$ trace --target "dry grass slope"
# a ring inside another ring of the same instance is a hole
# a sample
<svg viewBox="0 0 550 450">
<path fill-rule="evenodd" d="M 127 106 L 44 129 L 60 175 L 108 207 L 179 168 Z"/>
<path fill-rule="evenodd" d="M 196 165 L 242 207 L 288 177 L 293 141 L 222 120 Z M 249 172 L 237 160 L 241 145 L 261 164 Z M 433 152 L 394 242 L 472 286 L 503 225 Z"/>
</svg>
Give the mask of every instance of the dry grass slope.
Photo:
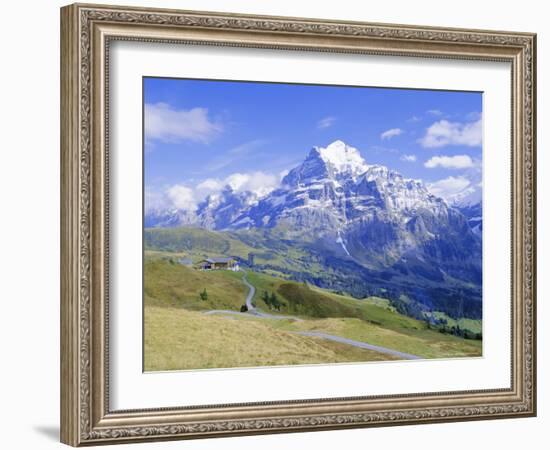
<svg viewBox="0 0 550 450">
<path fill-rule="evenodd" d="M 375 361 L 394 359 L 390 356 L 329 341 L 303 336 L 287 331 L 271 327 L 269 323 L 258 319 L 211 316 L 198 312 L 169 307 L 145 306 L 145 354 L 144 367 L 147 371 L 265 366 Z"/>
<path fill-rule="evenodd" d="M 195 270 L 175 263 L 173 264 L 159 259 L 146 261 L 144 267 L 144 274 L 145 284 L 144 289 L 146 305 L 182 307 L 189 309 L 230 309 L 238 311 L 243 302 L 248 290 L 241 280 L 242 274 L 228 271 L 205 272 Z M 207 292 L 207 300 L 201 300 L 200 294 L 205 288 Z"/>
<path fill-rule="evenodd" d="M 344 337 L 355 340 L 392 349 L 426 358 L 481 357 L 481 341 L 467 340 L 450 335 L 446 335 L 430 330 L 396 330 L 375 325 L 356 318 L 329 318 L 284 324 L 274 325 L 290 330 L 303 331 L 317 331 Z"/>
</svg>

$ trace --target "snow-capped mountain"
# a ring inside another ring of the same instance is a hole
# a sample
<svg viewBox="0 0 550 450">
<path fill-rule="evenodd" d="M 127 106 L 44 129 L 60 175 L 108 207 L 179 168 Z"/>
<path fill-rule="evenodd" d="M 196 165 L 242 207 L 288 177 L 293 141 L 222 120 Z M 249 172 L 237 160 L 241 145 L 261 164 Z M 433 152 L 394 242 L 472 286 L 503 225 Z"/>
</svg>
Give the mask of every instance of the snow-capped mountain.
<svg viewBox="0 0 550 450">
<path fill-rule="evenodd" d="M 197 216 L 195 212 L 184 209 L 171 208 L 165 209 L 159 209 L 157 208 L 146 211 L 144 218 L 144 227 L 147 228 L 154 228 L 152 227 L 164 228 L 184 226 L 192 226 L 197 224 Z"/>
<path fill-rule="evenodd" d="M 421 181 L 404 178 L 401 174 L 379 165 L 368 165 L 357 150 L 341 141 L 336 141 L 325 148 L 314 147 L 302 164 L 292 170 L 283 178 L 281 187 L 273 191 L 244 213 L 232 224 L 230 228 L 243 228 L 273 226 L 282 221 L 290 223 L 295 222 L 296 228 L 303 227 L 329 232 L 346 227 L 352 222 L 364 219 L 375 212 L 400 220 L 415 214 L 418 210 L 427 208 L 438 214 L 446 214 L 447 206 L 443 200 L 432 195 Z"/>
<path fill-rule="evenodd" d="M 250 191 L 240 192 L 235 192 L 230 186 L 226 186 L 221 193 L 209 195 L 198 207 L 197 212 L 197 221 L 201 227 L 209 229 L 217 230 L 230 228 L 238 217 L 247 212 L 250 208 L 258 203 L 258 196 Z"/>
<path fill-rule="evenodd" d="M 468 204 L 456 207 L 467 219 L 471 229 L 477 235 L 481 237 L 482 233 L 483 225 L 482 208 L 482 204 L 483 203 L 479 202 L 474 204 Z"/>
<path fill-rule="evenodd" d="M 478 183 L 474 184 L 471 184 L 458 192 L 452 194 L 447 196 L 446 199 L 447 203 L 452 206 L 457 208 L 461 208 L 470 206 L 475 205 L 480 203 L 482 199 L 482 192 L 481 185 Z"/>
<path fill-rule="evenodd" d="M 163 217 L 158 226 L 192 225 L 212 230 L 242 230 L 255 228 L 284 230 L 285 239 L 303 242 L 315 242 L 316 248 L 322 248 L 336 257 L 351 260 L 365 267 L 378 270 L 389 267 L 408 269 L 412 266 L 429 266 L 437 268 L 437 276 L 448 276 L 471 280 L 480 280 L 481 240 L 461 212 L 430 192 L 422 181 L 405 178 L 399 173 L 381 165 L 370 165 L 362 157 L 359 151 L 341 141 L 336 141 L 326 147 L 314 147 L 301 164 L 293 169 L 283 178 L 280 186 L 262 198 L 249 192 L 234 192 L 230 187 L 217 195 L 208 197 L 197 209 L 194 220 L 188 215 L 177 216 L 173 211 L 169 220 Z M 151 223 L 154 218 L 148 218 L 145 223 Z"/>
<path fill-rule="evenodd" d="M 449 198 L 446 199 L 447 203 L 454 208 L 459 210 L 468 220 L 470 227 L 474 233 L 480 237 L 482 236 L 482 193 L 481 184 L 479 183 L 475 185 L 471 185 L 462 191 L 453 195 Z"/>
</svg>

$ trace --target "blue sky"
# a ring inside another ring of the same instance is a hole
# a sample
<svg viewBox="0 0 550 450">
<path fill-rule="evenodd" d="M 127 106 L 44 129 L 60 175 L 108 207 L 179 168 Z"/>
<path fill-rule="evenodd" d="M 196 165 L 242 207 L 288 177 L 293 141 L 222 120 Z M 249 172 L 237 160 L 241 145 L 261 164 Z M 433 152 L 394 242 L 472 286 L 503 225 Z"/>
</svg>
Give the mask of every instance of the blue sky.
<svg viewBox="0 0 550 450">
<path fill-rule="evenodd" d="M 269 187 L 278 183 L 281 174 L 299 164 L 313 146 L 325 146 L 338 139 L 358 149 L 368 164 L 382 164 L 400 172 L 405 176 L 424 180 L 437 195 L 448 197 L 481 190 L 481 129 L 482 93 L 375 88 L 153 78 L 144 78 L 144 167 L 146 202 L 150 207 L 175 202 L 177 206 L 192 207 L 206 195 L 232 180 L 238 180 L 242 188 L 261 189 L 262 183 Z"/>
</svg>

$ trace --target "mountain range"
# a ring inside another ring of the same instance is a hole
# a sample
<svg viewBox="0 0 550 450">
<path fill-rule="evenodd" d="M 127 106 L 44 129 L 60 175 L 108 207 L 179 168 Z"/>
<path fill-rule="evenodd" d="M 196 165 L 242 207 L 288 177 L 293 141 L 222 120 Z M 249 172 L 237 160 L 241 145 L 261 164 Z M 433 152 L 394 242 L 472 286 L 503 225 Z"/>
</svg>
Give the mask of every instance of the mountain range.
<svg viewBox="0 0 550 450">
<path fill-rule="evenodd" d="M 449 308 L 455 315 L 481 316 L 482 247 L 481 243 L 482 217 L 480 204 L 450 205 L 443 199 L 432 194 L 422 181 L 405 178 L 399 173 L 384 166 L 367 164 L 358 150 L 341 141 L 336 141 L 326 147 L 313 147 L 302 163 L 288 172 L 276 189 L 261 197 L 250 191 L 238 192 L 228 186 L 219 193 L 208 196 L 194 211 L 172 209 L 149 212 L 144 218 L 145 228 L 192 227 L 228 233 L 245 241 L 247 232 L 261 230 L 264 236 L 276 237 L 290 246 L 305 248 L 329 270 L 337 271 L 342 278 L 340 286 L 355 282 L 360 288 L 346 289 L 359 296 L 373 285 L 398 297 L 408 299 L 429 308 L 450 302 L 457 303 Z M 354 278 L 349 272 L 361 275 Z"/>
</svg>

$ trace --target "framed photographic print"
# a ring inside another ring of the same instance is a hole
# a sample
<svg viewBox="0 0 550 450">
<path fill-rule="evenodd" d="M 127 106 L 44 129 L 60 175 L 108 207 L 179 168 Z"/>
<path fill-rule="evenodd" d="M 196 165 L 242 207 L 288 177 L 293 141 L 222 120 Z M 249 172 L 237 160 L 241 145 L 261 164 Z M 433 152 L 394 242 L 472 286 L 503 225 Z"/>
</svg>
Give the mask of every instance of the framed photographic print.
<svg viewBox="0 0 550 450">
<path fill-rule="evenodd" d="M 151 9 L 77 4 L 61 8 L 62 104 L 62 331 L 62 441 L 71 445 L 99 444 L 527 416 L 536 414 L 535 289 L 535 56 L 534 34 Z"/>
</svg>

